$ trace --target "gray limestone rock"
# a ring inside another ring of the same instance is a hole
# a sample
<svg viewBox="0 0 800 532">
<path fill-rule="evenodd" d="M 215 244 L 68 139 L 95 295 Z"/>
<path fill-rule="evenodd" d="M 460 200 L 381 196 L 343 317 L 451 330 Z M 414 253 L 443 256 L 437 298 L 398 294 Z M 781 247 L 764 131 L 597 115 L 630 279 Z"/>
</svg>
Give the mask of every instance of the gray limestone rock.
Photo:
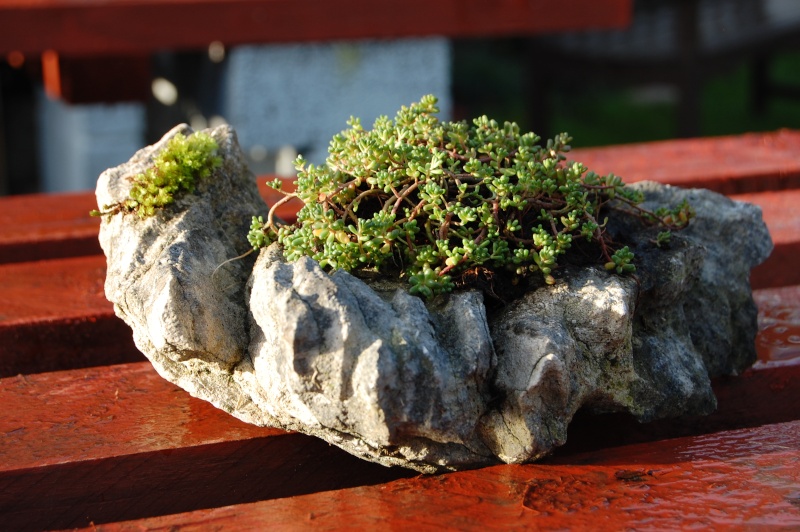
<svg viewBox="0 0 800 532">
<path fill-rule="evenodd" d="M 565 442 L 568 424 L 579 407 L 598 412 L 628 412 L 643 421 L 669 416 L 709 413 L 716 407 L 709 376 L 737 373 L 755 361 L 756 312 L 748 282 L 749 270 L 768 256 L 772 246 L 758 208 L 703 190 L 684 190 L 650 183 L 638 184 L 652 204 L 689 200 L 699 216 L 664 249 L 655 249 L 650 234 L 623 216 L 608 228 L 635 250 L 639 268 L 636 277 L 615 275 L 595 266 L 567 265 L 559 269 L 555 286 L 529 286 L 504 306 L 488 311 L 480 291 L 461 290 L 426 302 L 408 293 L 404 282 L 356 276 L 342 271 L 327 273 L 308 257 L 288 264 L 276 244 L 253 256 L 225 263 L 249 249 L 245 237 L 251 216 L 266 211 L 230 127 L 213 129 L 225 162 L 191 194 L 146 220 L 120 213 L 103 220 L 100 240 L 108 260 L 106 292 L 117 313 L 132 327 L 136 343 L 163 377 L 247 422 L 311 433 L 367 460 L 429 472 L 535 460 Z M 170 136 L 189 129 L 180 125 L 156 145 L 141 150 L 127 163 L 102 173 L 96 190 L 100 207 L 126 197 L 131 177 L 145 169 Z"/>
<path fill-rule="evenodd" d="M 175 204 L 144 220 L 132 215 L 104 216 L 100 233 L 100 244 L 107 258 L 106 296 L 114 304 L 115 312 L 132 328 L 136 345 L 151 361 L 159 374 L 193 394 L 254 423 L 264 423 L 267 419 L 241 388 L 229 384 L 243 361 L 247 360 L 248 312 L 243 302 L 245 287 L 253 261 L 232 261 L 215 272 L 219 264 L 248 250 L 248 245 L 241 235 L 247 232 L 251 215 L 265 212 L 265 206 L 254 186 L 254 179 L 245 166 L 232 128 L 222 127 L 211 132 L 225 155 L 222 165 L 212 177 L 199 184 L 196 193 L 179 198 Z M 126 164 L 105 171 L 99 178 L 96 193 L 99 207 L 111 205 L 127 197 L 132 184 L 130 179 L 152 165 L 153 158 L 175 134 L 191 134 L 191 129 L 184 125 L 175 128 L 156 144 L 138 151 Z"/>
</svg>

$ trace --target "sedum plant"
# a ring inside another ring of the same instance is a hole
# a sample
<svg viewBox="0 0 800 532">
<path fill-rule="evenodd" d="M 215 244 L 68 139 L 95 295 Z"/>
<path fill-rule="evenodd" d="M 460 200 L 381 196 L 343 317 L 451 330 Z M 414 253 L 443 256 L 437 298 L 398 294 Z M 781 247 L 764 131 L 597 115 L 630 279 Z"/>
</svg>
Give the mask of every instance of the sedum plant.
<svg viewBox="0 0 800 532">
<path fill-rule="evenodd" d="M 156 157 L 153 165 L 144 172 L 132 178 L 133 185 L 127 198 L 115 204 L 104 206 L 102 211 L 94 210 L 89 214 L 96 216 L 115 214 L 119 212 L 134 213 L 141 218 L 153 216 L 156 210 L 174 202 L 176 194 L 193 192 L 199 179 L 207 177 L 223 161 L 217 154 L 218 146 L 215 140 L 207 133 L 197 132 L 187 136 L 179 133 L 169 140 L 164 148 Z"/>
<path fill-rule="evenodd" d="M 428 95 L 408 107 L 402 107 L 394 119 L 379 117 L 370 131 L 363 128 L 358 118 L 350 118 L 348 129 L 333 137 L 326 163 L 318 167 L 298 157 L 296 189 L 271 208 L 268 218 L 254 217 L 248 239 L 255 250 L 277 240 L 290 261 L 307 254 L 327 269 L 371 269 L 407 278 L 413 293 L 428 297 L 451 290 L 478 272 L 509 272 L 515 279 L 537 273 L 549 284 L 555 283 L 553 274 L 559 259 L 580 239 L 596 245 L 601 264 L 619 273 L 635 272 L 631 249 L 616 245 L 605 231 L 606 219 L 600 215 L 611 205 L 626 206 L 644 220 L 665 226 L 657 241 L 661 246 L 669 241 L 669 231 L 687 224 L 693 213 L 687 204 L 652 212 L 639 207 L 643 195 L 625 186 L 619 176 L 590 173 L 581 163 L 565 164 L 570 138 L 564 133 L 543 144 L 534 133 L 521 133 L 515 122 L 501 124 L 484 116 L 470 123 L 439 121 L 436 97 Z M 295 224 L 285 225 L 274 218 L 275 207 L 296 198 L 303 202 Z M 280 191 L 280 179 L 269 184 Z"/>
</svg>

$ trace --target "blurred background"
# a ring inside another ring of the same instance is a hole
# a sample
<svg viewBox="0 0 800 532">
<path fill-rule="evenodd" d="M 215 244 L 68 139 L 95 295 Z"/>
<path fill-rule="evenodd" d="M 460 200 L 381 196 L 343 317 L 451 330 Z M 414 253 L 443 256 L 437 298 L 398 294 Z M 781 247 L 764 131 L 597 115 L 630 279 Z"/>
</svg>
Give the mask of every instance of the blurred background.
<svg viewBox="0 0 800 532">
<path fill-rule="evenodd" d="M 0 195 L 93 189 L 99 172 L 127 160 L 138 149 L 157 140 L 177 123 L 185 122 L 197 129 L 227 123 L 235 127 L 251 168 L 257 174 L 291 175 L 297 152 L 318 163 L 324 160 L 330 136 L 345 128 L 350 114 L 361 117 L 365 126 L 430 92 L 439 96 L 443 119 L 467 119 L 484 114 L 501 121 L 513 121 L 545 137 L 566 130 L 574 137 L 573 146 L 582 147 L 800 127 L 800 0 L 612 0 L 629 11 L 615 22 L 581 23 L 579 32 L 568 27 L 528 33 L 515 27 L 481 36 L 455 34 L 385 39 L 374 38 L 269 44 L 233 44 L 213 41 L 201 47 L 134 54 L 66 55 L 47 50 L 39 54 L 16 51 L 7 43 L 0 66 Z"/>
</svg>

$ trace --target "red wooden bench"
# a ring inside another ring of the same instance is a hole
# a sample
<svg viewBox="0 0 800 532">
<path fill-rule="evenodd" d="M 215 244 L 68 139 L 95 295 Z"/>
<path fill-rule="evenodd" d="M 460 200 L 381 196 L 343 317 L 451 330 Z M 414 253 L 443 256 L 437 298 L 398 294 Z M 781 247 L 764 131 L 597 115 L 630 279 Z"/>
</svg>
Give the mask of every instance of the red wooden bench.
<svg viewBox="0 0 800 532">
<path fill-rule="evenodd" d="M 0 521 L 6 530 L 94 527 L 109 530 L 238 528 L 243 529 L 290 528 L 501 529 L 522 528 L 713 528 L 727 525 L 800 527 L 800 221 L 798 177 L 800 132 L 784 132 L 578 150 L 572 155 L 598 171 L 611 171 L 632 181 L 649 177 L 686 186 L 707 185 L 760 205 L 776 245 L 774 255 L 752 274 L 760 314 L 759 362 L 741 376 L 714 380 L 720 408 L 711 416 L 639 424 L 624 415 L 598 417 L 579 414 L 570 426 L 568 443 L 551 457 L 537 464 L 497 467 L 428 477 L 364 462 L 309 436 L 246 425 L 160 378 L 133 346 L 129 329 L 116 318 L 102 291 L 106 263 L 95 244 L 98 220 L 86 217 L 95 200 L 88 194 L 0 198 L 0 356 Z"/>
<path fill-rule="evenodd" d="M 150 55 L 163 50 L 206 50 L 212 42 L 230 46 L 253 43 L 278 43 L 436 36 L 462 38 L 538 34 L 581 29 L 622 27 L 630 22 L 633 0 L 564 0 L 555 8 L 550 0 L 499 0 L 488 4 L 482 0 L 336 0 L 128 0 L 0 0 L 0 53 L 19 63 L 25 59 L 40 58 L 46 93 L 76 103 L 102 101 L 147 100 L 150 88 Z"/>
<path fill-rule="evenodd" d="M 380 39 L 414 36 L 443 35 L 457 38 L 554 32 L 587 28 L 623 27 L 631 18 L 631 0 L 564 0 L 555 8 L 550 0 L 497 0 L 489 4 L 481 0 L 384 0 L 380 2 L 365 0 L 225 0 L 0 0 L 0 51 L 37 54 L 50 50 L 68 55 L 81 57 L 150 53 L 167 49 L 205 49 L 213 40 L 228 45 L 265 42 L 302 42 L 373 38 Z"/>
</svg>

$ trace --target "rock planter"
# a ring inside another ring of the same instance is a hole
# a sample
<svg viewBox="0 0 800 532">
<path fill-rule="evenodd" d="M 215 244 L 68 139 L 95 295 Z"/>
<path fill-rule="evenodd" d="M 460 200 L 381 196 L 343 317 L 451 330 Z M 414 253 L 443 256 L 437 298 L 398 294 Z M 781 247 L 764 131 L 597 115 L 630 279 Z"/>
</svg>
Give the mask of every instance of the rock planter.
<svg viewBox="0 0 800 532">
<path fill-rule="evenodd" d="M 392 280 L 360 278 L 340 270 L 328 275 L 309 257 L 286 263 L 276 244 L 244 259 L 224 263 L 248 250 L 247 233 L 250 216 L 267 212 L 229 126 L 210 131 L 220 147 L 223 163 L 191 193 L 147 219 L 121 214 L 104 218 L 99 238 L 109 264 L 105 291 L 117 314 L 132 327 L 136 344 L 163 377 L 248 423 L 274 426 L 314 435 L 368 460 L 429 473 L 501 463 L 520 463 L 538 459 L 565 441 L 567 425 L 580 407 L 597 412 L 628 412 L 643 422 L 668 416 L 708 414 L 716 407 L 709 377 L 740 372 L 755 361 L 756 310 L 749 286 L 749 270 L 767 257 L 772 246 L 759 209 L 705 190 L 686 190 L 650 183 L 637 184 L 652 204 L 690 200 L 698 215 L 667 249 L 640 246 L 637 276 L 619 276 L 594 266 L 566 266 L 559 269 L 555 286 L 521 286 L 519 298 L 487 311 L 481 291 L 459 290 L 426 301 L 408 293 L 406 285 Z M 170 136 L 191 130 L 181 125 L 156 144 L 140 151 L 128 162 L 101 174 L 97 188 L 98 205 L 110 205 L 127 197 L 131 177 L 145 170 Z M 632 231 L 623 217 L 609 231 Z"/>
</svg>

